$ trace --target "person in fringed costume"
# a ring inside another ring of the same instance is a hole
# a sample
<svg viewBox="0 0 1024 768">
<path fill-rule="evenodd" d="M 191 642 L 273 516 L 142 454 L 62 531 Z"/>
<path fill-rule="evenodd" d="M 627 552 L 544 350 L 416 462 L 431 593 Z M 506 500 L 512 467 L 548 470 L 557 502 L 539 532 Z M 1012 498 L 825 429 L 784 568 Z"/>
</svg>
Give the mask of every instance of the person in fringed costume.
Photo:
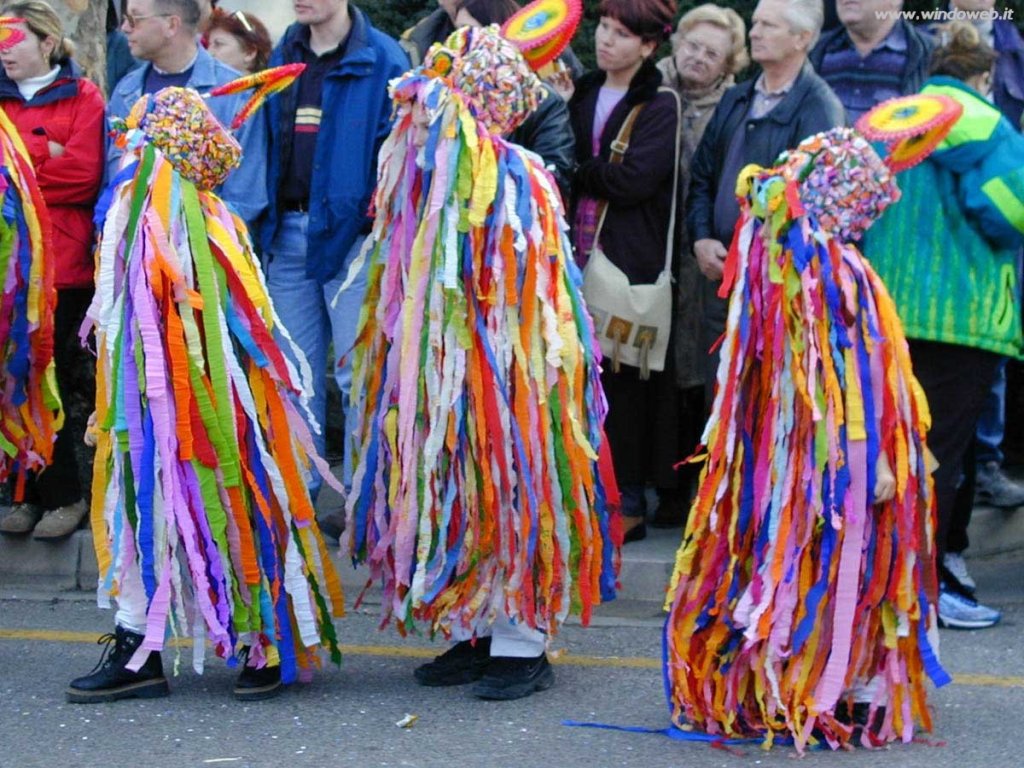
<svg viewBox="0 0 1024 768">
<path fill-rule="evenodd" d="M 167 636 L 193 639 L 193 668 L 202 672 L 207 641 L 232 666 L 243 664 L 234 695 L 243 700 L 267 698 L 295 679 L 308 679 L 322 644 L 336 663 L 340 660 L 332 619 L 343 611 L 339 581 L 319 533 L 306 486 L 312 466 L 329 478 L 326 464 L 315 455 L 303 415 L 311 384 L 303 356 L 292 347 L 296 368 L 283 350 L 294 345 L 276 317 L 245 223 L 212 191 L 240 161 L 240 146 L 211 113 L 202 97 L 188 88 L 167 88 L 141 100 L 115 130 L 125 153 L 119 185 L 107 191 L 99 250 L 95 297 L 82 332 L 95 331 L 98 361 L 92 525 L 100 571 L 98 602 L 107 607 L 111 594 L 117 597 L 116 629 L 95 671 L 70 683 L 68 701 L 83 703 L 168 694 L 160 656 Z M 255 86 L 259 89 L 235 120 L 236 128 L 269 93 L 286 85 L 297 73 L 294 66 L 253 75 L 212 92 L 215 96 Z"/>
<path fill-rule="evenodd" d="M 900 195 L 891 171 L 861 134 L 840 128 L 808 138 L 770 169 L 748 166 L 737 180 L 742 213 L 728 257 L 722 295 L 732 290 L 713 409 L 703 436 L 707 459 L 668 591 L 664 674 L 675 738 L 791 739 L 798 750 L 823 742 L 833 748 L 912 740 L 915 723 L 930 729 L 924 678 L 941 685 L 949 680 L 936 658 L 934 501 L 925 436 L 930 420 L 926 401 L 912 373 L 906 340 L 887 290 L 852 242 Z"/>
<path fill-rule="evenodd" d="M 12 121 L 0 110 L 0 271 L 3 279 L 0 318 L 0 483 L 15 478 L 15 501 L 19 500 L 28 474 L 44 469 L 52 460 L 56 435 L 63 425 L 64 416 L 58 391 L 54 359 L 54 320 L 56 298 L 51 221 L 33 169 L 31 157 Z M 24 40 L 24 33 L 14 27 L 21 19 L 0 16 L 0 52 Z"/>
<path fill-rule="evenodd" d="M 363 256 L 372 259 L 368 293 L 354 360 L 355 390 L 364 393 L 355 435 L 360 447 L 348 509 L 353 560 L 368 563 L 373 579 L 383 584 L 382 618 L 403 633 L 420 628 L 459 641 L 449 651 L 416 670 L 416 680 L 429 687 L 477 682 L 473 693 L 485 699 L 515 699 L 551 686 L 554 677 L 545 653 L 546 641 L 571 611 L 588 621 L 593 606 L 614 597 L 621 528 L 616 487 L 601 423 L 606 413 L 592 323 L 581 299 L 581 275 L 573 263 L 558 187 L 538 156 L 502 139 L 535 108 L 542 86 L 517 49 L 492 28 L 464 28 L 430 51 L 423 65 L 392 84 L 397 121 L 382 149 L 373 232 Z"/>
</svg>

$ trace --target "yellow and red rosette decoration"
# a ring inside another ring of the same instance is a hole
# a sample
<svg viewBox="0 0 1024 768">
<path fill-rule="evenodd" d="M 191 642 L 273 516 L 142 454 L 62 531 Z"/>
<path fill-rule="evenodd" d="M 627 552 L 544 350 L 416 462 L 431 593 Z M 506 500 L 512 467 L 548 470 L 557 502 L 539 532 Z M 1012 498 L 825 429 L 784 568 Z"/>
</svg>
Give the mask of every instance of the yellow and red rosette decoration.
<svg viewBox="0 0 1024 768">
<path fill-rule="evenodd" d="M 501 29 L 501 34 L 518 47 L 532 68 L 536 71 L 557 58 L 569 43 L 581 20 L 583 9 L 581 0 L 535 0 L 508 19 Z"/>
<path fill-rule="evenodd" d="M 885 101 L 863 115 L 856 123 L 856 129 L 870 140 L 885 142 L 890 150 L 885 162 L 895 172 L 905 170 L 919 163 L 933 151 L 950 132 L 962 113 L 962 105 L 950 97 L 937 94 L 915 94 Z"/>
</svg>

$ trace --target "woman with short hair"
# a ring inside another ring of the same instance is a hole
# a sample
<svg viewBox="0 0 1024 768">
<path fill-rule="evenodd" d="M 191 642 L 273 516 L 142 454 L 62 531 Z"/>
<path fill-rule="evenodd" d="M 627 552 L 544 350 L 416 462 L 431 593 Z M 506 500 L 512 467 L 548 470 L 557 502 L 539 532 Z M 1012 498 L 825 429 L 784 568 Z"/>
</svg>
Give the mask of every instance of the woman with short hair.
<svg viewBox="0 0 1024 768">
<path fill-rule="evenodd" d="M 655 284 L 664 268 L 671 212 L 675 203 L 674 179 L 678 114 L 677 97 L 661 88 L 662 76 L 652 58 L 658 46 L 669 37 L 676 8 L 675 0 L 602 0 L 596 38 L 597 70 L 580 77 L 570 105 L 578 165 L 573 193 L 573 236 L 577 260 L 584 263 L 598 244 L 611 263 L 626 275 L 631 285 Z M 673 466 L 680 458 L 675 432 L 675 396 L 671 370 L 646 372 L 613 359 L 603 362 L 602 383 L 610 406 L 606 425 L 622 499 L 626 542 L 645 537 L 645 487 L 649 482 L 657 488 L 663 505 L 675 492 L 677 482 Z M 612 145 L 635 107 L 640 107 L 620 163 L 612 158 Z M 665 367 L 672 368 L 670 354 Z"/>
<path fill-rule="evenodd" d="M 228 13 L 215 9 L 206 32 L 208 50 L 215 58 L 245 74 L 266 69 L 272 46 L 269 33 L 263 22 L 253 14 L 240 11 Z"/>
</svg>

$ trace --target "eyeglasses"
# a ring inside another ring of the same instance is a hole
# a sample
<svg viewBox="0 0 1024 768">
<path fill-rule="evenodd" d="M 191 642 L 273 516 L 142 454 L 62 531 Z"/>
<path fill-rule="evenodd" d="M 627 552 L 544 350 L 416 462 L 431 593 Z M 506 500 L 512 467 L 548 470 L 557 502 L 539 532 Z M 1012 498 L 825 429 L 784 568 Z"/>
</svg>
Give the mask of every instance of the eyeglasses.
<svg viewBox="0 0 1024 768">
<path fill-rule="evenodd" d="M 135 15 L 125 12 L 121 23 L 129 29 L 134 29 L 138 26 L 139 22 L 153 18 L 164 17 L 169 17 L 176 14 L 161 13 L 146 15 Z"/>
<path fill-rule="evenodd" d="M 708 46 L 691 39 L 683 37 L 679 42 L 679 48 L 691 56 L 701 56 L 707 59 L 709 63 L 716 64 L 725 59 L 725 56 L 720 52 Z"/>
</svg>

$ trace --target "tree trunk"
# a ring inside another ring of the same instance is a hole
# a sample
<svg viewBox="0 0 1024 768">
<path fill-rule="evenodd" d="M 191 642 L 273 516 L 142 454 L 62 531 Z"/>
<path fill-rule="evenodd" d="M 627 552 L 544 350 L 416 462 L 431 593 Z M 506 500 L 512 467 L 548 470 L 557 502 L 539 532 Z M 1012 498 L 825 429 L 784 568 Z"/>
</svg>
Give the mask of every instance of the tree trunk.
<svg viewBox="0 0 1024 768">
<path fill-rule="evenodd" d="M 106 66 L 106 23 L 108 0 L 48 0 L 63 20 L 66 34 L 75 44 L 75 59 L 89 77 L 105 92 Z"/>
</svg>

